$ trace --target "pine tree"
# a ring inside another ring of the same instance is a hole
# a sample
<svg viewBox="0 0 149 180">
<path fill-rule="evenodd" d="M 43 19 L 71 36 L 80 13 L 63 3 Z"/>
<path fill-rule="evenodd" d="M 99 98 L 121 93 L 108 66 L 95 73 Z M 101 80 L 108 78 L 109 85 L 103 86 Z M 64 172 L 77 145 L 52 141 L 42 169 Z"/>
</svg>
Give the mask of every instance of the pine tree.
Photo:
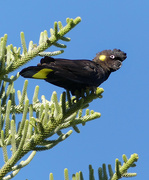
<svg viewBox="0 0 149 180">
<path fill-rule="evenodd" d="M 73 130 L 70 130 L 65 134 L 61 131 L 65 128 L 72 127 L 77 132 L 79 132 L 78 124 L 85 125 L 86 122 L 100 117 L 100 113 L 87 109 L 87 108 L 92 101 L 97 98 L 101 98 L 103 90 L 102 88 L 97 88 L 96 92 L 89 92 L 91 91 L 82 92 L 82 98 L 77 98 L 70 95 L 69 91 L 62 93 L 59 101 L 56 92 L 52 93 L 51 100 L 47 100 L 43 95 L 41 103 L 38 98 L 39 86 L 35 86 L 35 91 L 32 100 L 32 102 L 28 99 L 27 92 L 28 81 L 26 79 L 22 90 L 17 92 L 18 100 L 19 104 L 16 104 L 16 100 L 15 83 L 19 77 L 19 73 L 13 76 L 9 77 L 9 73 L 13 72 L 35 57 L 38 56 L 54 56 L 63 53 L 63 50 L 60 50 L 52 52 L 43 52 L 51 46 L 55 46 L 59 48 L 64 48 L 67 46 L 59 43 L 58 40 L 66 41 L 70 41 L 70 38 L 64 36 L 82 20 L 79 16 L 75 19 L 66 18 L 66 26 L 63 27 L 62 22 L 54 22 L 54 28 L 50 30 L 51 35 L 49 38 L 47 31 L 41 32 L 38 45 L 34 44 L 33 41 L 29 41 L 29 46 L 27 49 L 24 33 L 21 31 L 21 36 L 22 50 L 12 45 L 13 44 L 7 45 L 7 33 L 0 40 L 0 145 L 3 151 L 4 163 L 3 167 L 0 170 L 0 179 L 11 179 L 24 167 L 29 164 L 36 154 L 35 152 L 49 150 L 70 136 Z M 128 159 L 124 154 L 123 157 L 124 164 L 122 166 L 118 159 L 116 159 L 115 168 L 115 174 L 112 170 L 111 165 L 108 166 L 110 179 L 119 179 L 122 177 L 131 177 L 136 175 L 136 173 L 127 173 L 127 169 L 132 166 L 134 166 L 134 162 L 138 159 L 138 154 L 134 154 Z M 102 168 L 99 168 L 99 176 L 100 180 L 108 179 L 105 163 Z M 78 179 L 82 180 L 83 176 L 82 171 L 71 176 L 73 180 Z M 94 172 L 91 165 L 89 167 L 90 175 L 90 179 L 94 179 Z M 27 159 L 18 163 L 28 152 L 31 152 Z M 54 140 L 50 140 L 51 137 L 57 133 L 58 138 Z M 68 171 L 66 168 L 64 172 L 66 180 L 68 179 Z M 18 114 L 22 114 L 22 118 L 20 122 L 17 121 Z M 53 180 L 53 174 L 50 174 L 50 180 Z M 12 154 L 9 158 L 10 150 L 10 145 Z M 85 115 L 81 112 L 86 109 Z M 29 119 L 26 115 L 29 114 Z"/>
</svg>

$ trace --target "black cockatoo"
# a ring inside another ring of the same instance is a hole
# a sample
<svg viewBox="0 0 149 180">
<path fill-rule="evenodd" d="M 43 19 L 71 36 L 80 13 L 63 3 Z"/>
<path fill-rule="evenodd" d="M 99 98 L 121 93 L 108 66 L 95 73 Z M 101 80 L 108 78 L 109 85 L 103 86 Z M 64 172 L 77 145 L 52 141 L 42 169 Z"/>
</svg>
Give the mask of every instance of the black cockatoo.
<svg viewBox="0 0 149 180">
<path fill-rule="evenodd" d="M 36 66 L 32 66 L 25 68 L 21 70 L 20 75 L 26 78 L 43 79 L 48 82 L 60 87 L 62 87 L 68 90 L 74 95 L 76 90 L 81 91 L 83 88 L 84 90 L 88 88 L 92 90 L 108 79 L 109 75 L 113 72 L 117 70 L 121 67 L 122 63 L 126 58 L 126 53 L 125 53 L 119 49 L 115 49 L 113 50 L 105 50 L 96 54 L 96 56 L 92 61 L 90 60 L 74 60 L 55 58 L 45 56 L 45 57 L 41 59 L 40 63 Z"/>
</svg>

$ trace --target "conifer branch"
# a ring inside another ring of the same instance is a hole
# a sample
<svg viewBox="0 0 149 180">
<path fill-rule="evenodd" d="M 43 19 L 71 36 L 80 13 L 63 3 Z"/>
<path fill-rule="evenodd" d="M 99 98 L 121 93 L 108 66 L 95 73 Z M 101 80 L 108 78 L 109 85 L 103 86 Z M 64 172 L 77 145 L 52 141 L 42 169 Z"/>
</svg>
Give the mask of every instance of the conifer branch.
<svg viewBox="0 0 149 180">
<path fill-rule="evenodd" d="M 126 155 L 122 155 L 123 159 L 124 162 L 122 166 L 120 164 L 122 163 L 117 159 L 116 158 L 115 170 L 116 172 L 114 173 L 111 165 L 108 165 L 108 169 L 110 178 L 108 178 L 108 174 L 106 168 L 106 164 L 103 164 L 101 168 L 100 166 L 98 169 L 98 174 L 99 180 L 117 180 L 122 178 L 123 177 L 132 177 L 136 176 L 136 173 L 127 173 L 127 171 L 130 167 L 134 167 L 135 164 L 134 164 L 138 159 L 138 155 L 136 154 L 132 154 L 130 158 L 129 157 L 128 161 Z M 84 174 L 80 171 L 73 174 L 72 175 L 72 180 L 84 180 L 83 175 Z M 89 180 L 95 180 L 94 171 L 94 170 L 90 164 L 89 166 Z M 69 177 L 68 170 L 66 167 L 64 170 L 64 178 L 65 180 L 69 180 Z M 54 178 L 53 174 L 51 173 L 50 172 L 49 180 L 53 180 Z"/>
<path fill-rule="evenodd" d="M 77 132 L 81 132 L 76 125 L 81 124 L 85 125 L 85 122 L 92 120 L 96 118 L 100 117 L 100 113 L 97 113 L 92 110 L 87 109 L 84 116 L 82 112 L 85 107 L 94 99 L 101 97 L 101 93 L 103 92 L 103 88 L 97 88 L 96 92 L 84 93 L 84 97 L 78 99 L 71 97 L 69 92 L 65 93 L 65 92 L 60 96 L 60 100 L 58 100 L 57 93 L 53 92 L 52 96 L 50 101 L 46 100 L 42 95 L 42 102 L 39 101 L 38 97 L 39 87 L 37 86 L 34 93 L 32 104 L 29 104 L 29 101 L 27 97 L 27 81 L 25 81 L 22 93 L 19 90 L 18 97 L 19 101 L 19 105 L 14 104 L 14 108 L 12 105 L 11 100 L 8 101 L 6 108 L 4 106 L 0 108 L 0 112 L 3 114 L 6 111 L 6 115 L 3 120 L 5 125 L 5 131 L 1 130 L 1 147 L 3 148 L 3 152 L 5 161 L 5 164 L 0 171 L 0 178 L 4 176 L 8 172 L 12 171 L 12 176 L 17 173 L 18 173 L 18 169 L 13 171 L 11 169 L 22 157 L 30 151 L 40 151 L 47 150 L 52 148 L 64 140 L 72 134 L 72 130 L 68 131 L 68 133 L 64 134 L 60 131 L 65 128 L 72 127 Z M 10 118 L 10 113 L 23 113 L 22 119 L 18 126 L 16 131 L 16 125 L 14 120 L 10 121 L 9 116 Z M 8 157 L 7 148 L 11 143 L 13 153 L 11 158 Z M 56 133 L 58 134 L 58 138 L 53 141 L 47 139 L 54 135 Z M 29 111 L 29 120 L 27 120 L 27 114 Z M 33 112 L 36 112 L 36 117 L 33 117 Z M 69 100 L 67 102 L 66 96 Z"/>
<path fill-rule="evenodd" d="M 58 43 L 57 40 L 69 41 L 70 39 L 63 36 L 67 33 L 78 24 L 81 20 L 80 16 L 79 18 L 78 16 L 75 20 L 67 18 L 66 23 L 67 21 L 67 25 L 64 27 L 63 28 L 60 22 L 59 23 L 55 22 L 54 24 L 54 28 L 51 31 L 51 37 L 48 37 L 48 35 L 47 31 L 45 31 L 41 32 L 39 39 L 39 44 L 38 46 L 36 45 L 31 41 L 29 43 L 29 48 L 27 49 L 25 38 L 25 36 L 23 32 L 22 31 L 20 35 L 21 37 L 22 50 L 23 48 L 22 55 L 20 52 L 20 46 L 18 49 L 15 47 L 14 47 L 11 45 L 6 46 L 7 40 L 7 35 L 6 33 L 2 39 L 1 37 L 0 44 L 0 61 L 1 65 L 0 70 L 1 70 L 0 77 L 1 78 L 5 77 L 5 75 L 15 70 L 21 66 L 26 63 L 30 60 L 39 55 L 43 55 L 43 51 L 44 51 L 51 46 L 54 45 L 61 48 L 66 48 L 66 45 Z M 64 52 L 62 51 L 58 51 L 56 52 L 55 52 L 51 55 L 56 54 L 54 55 Z M 7 60 L 6 62 L 4 61 Z M 7 52 L 6 50 L 7 48 Z"/>
</svg>

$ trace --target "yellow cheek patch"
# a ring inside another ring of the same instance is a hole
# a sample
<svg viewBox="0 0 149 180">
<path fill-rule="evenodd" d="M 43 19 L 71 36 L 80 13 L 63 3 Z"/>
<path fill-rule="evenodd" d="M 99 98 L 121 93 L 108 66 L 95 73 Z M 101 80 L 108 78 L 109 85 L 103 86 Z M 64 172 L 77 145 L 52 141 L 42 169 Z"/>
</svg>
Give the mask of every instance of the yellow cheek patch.
<svg viewBox="0 0 149 180">
<path fill-rule="evenodd" d="M 54 70 L 50 69 L 47 69 L 45 68 L 41 70 L 32 76 L 33 78 L 40 79 L 46 79 L 48 74 L 52 71 Z"/>
<path fill-rule="evenodd" d="M 104 55 L 100 55 L 99 58 L 99 60 L 104 61 L 106 58 L 106 56 Z"/>
</svg>

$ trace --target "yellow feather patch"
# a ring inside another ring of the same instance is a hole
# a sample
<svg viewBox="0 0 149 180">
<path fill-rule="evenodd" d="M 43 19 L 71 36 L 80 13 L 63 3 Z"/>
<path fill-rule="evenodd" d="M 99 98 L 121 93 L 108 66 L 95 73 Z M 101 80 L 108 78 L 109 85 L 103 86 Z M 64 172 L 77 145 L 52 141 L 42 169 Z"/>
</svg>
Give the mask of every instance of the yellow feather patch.
<svg viewBox="0 0 149 180">
<path fill-rule="evenodd" d="M 50 69 L 47 69 L 45 68 L 41 70 L 32 76 L 33 78 L 40 79 L 46 79 L 48 74 L 52 71 L 54 70 Z"/>
<path fill-rule="evenodd" d="M 99 60 L 104 61 L 106 58 L 106 56 L 104 55 L 100 55 L 99 58 Z"/>
</svg>

